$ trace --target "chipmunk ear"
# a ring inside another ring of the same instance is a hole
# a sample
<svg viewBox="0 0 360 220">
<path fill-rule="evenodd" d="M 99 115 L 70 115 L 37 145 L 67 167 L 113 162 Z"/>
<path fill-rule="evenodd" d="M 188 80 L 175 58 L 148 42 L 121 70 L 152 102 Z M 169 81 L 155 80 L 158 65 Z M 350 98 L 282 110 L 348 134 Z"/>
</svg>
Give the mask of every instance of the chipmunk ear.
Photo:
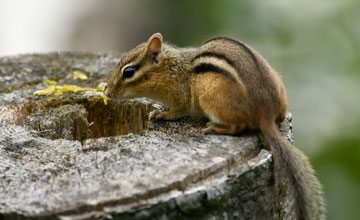
<svg viewBox="0 0 360 220">
<path fill-rule="evenodd" d="M 155 33 L 148 39 L 147 46 L 147 53 L 153 55 L 155 57 L 159 54 L 161 53 L 162 47 L 162 40 L 163 38 L 161 34 L 159 33 Z"/>
</svg>

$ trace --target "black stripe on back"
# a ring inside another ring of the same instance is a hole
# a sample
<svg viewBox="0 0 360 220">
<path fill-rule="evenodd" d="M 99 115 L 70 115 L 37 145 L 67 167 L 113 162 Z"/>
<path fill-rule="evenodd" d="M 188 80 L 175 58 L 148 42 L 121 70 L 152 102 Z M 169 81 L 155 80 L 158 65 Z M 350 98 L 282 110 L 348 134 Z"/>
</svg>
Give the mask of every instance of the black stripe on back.
<svg viewBox="0 0 360 220">
<path fill-rule="evenodd" d="M 259 68 L 259 64 L 256 58 L 256 57 L 252 51 L 243 43 L 239 41 L 226 37 L 216 37 L 218 38 L 214 38 L 209 40 L 204 43 L 205 44 L 212 41 L 217 40 L 223 40 L 228 41 L 237 45 L 241 46 L 251 57 L 253 61 L 257 68 Z"/>
<path fill-rule="evenodd" d="M 216 58 L 224 60 L 230 65 L 236 69 L 235 63 L 227 57 L 225 55 L 213 52 L 204 52 L 202 53 L 201 53 L 195 56 L 191 61 L 192 62 L 201 57 L 216 57 Z"/>
<path fill-rule="evenodd" d="M 235 80 L 231 74 L 227 71 L 212 64 L 206 63 L 202 63 L 199 65 L 194 67 L 194 72 L 197 74 L 205 73 L 210 72 L 220 74 L 222 74 L 229 77 L 234 80 Z"/>
</svg>

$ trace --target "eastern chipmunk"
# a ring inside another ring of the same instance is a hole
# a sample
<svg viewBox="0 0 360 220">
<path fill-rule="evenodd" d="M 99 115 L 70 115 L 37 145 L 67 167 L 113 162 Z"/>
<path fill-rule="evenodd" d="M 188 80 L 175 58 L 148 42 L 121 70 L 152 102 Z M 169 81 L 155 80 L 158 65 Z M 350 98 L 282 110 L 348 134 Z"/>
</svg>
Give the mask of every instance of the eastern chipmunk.
<svg viewBox="0 0 360 220">
<path fill-rule="evenodd" d="M 307 158 L 302 152 L 284 140 L 278 129 L 278 124 L 285 119 L 288 106 L 286 89 L 278 73 L 252 48 L 238 41 L 224 37 L 215 38 L 207 41 L 198 48 L 179 48 L 164 43 L 161 33 L 156 33 L 151 36 L 146 43 L 141 44 L 123 56 L 108 82 L 104 92 L 109 98 L 122 98 L 147 97 L 168 106 L 170 110 L 165 112 L 155 111 L 150 114 L 150 119 L 174 120 L 186 115 L 194 115 L 207 116 L 210 120 L 203 132 L 234 135 L 241 132 L 246 128 L 262 130 L 266 143 L 272 150 L 275 170 L 275 180 L 279 195 L 285 191 L 291 202 L 291 211 L 300 220 L 317 220 L 325 218 L 321 187 Z"/>
</svg>

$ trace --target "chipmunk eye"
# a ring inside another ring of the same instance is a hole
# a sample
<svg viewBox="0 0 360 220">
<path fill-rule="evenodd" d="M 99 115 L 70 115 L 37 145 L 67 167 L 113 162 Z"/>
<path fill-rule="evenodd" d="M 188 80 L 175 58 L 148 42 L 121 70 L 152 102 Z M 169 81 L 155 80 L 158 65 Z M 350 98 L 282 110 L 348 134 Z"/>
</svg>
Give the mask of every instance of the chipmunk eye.
<svg viewBox="0 0 360 220">
<path fill-rule="evenodd" d="M 131 67 L 126 67 L 123 72 L 123 78 L 131 78 L 135 73 L 136 69 L 134 67 L 130 66 Z"/>
</svg>

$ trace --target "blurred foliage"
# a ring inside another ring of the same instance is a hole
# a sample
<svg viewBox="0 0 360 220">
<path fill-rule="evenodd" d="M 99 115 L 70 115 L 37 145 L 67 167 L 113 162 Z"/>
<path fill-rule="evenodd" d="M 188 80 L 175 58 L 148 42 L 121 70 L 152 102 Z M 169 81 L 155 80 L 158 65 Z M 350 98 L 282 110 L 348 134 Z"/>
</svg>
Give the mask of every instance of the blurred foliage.
<svg viewBox="0 0 360 220">
<path fill-rule="evenodd" d="M 360 0 L 320 0 L 316 1 L 304 0 L 287 1 L 283 0 L 266 1 L 208 0 L 198 0 L 170 1 L 164 0 L 142 1 L 116 1 L 98 2 L 92 11 L 79 20 L 69 42 L 75 47 L 90 49 L 94 44 L 101 48 L 125 51 L 146 40 L 153 32 L 161 32 L 166 40 L 179 46 L 196 46 L 214 36 L 230 36 L 249 44 L 261 53 L 282 76 L 288 89 L 296 141 L 296 145 L 309 155 L 324 187 L 327 200 L 328 220 L 339 219 L 359 219 L 360 211 L 357 206 L 360 202 L 360 137 L 360 102 L 358 97 L 360 93 Z"/>
<path fill-rule="evenodd" d="M 319 152 L 316 156 L 312 157 L 312 161 L 315 169 L 318 173 L 323 186 L 327 201 L 328 219 L 359 219 L 360 213 L 359 209 L 360 199 L 360 174 L 359 170 L 360 164 L 360 137 L 338 137 L 329 140 L 323 151 Z"/>
</svg>

